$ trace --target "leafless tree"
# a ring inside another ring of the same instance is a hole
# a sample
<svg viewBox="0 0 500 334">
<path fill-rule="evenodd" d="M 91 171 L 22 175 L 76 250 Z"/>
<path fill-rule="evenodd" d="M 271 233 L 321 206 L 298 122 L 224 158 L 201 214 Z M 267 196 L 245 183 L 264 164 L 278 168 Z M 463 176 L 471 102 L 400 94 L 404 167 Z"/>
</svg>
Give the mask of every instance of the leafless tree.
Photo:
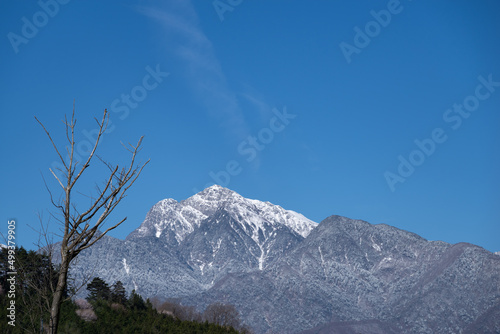
<svg viewBox="0 0 500 334">
<path fill-rule="evenodd" d="M 228 327 L 238 328 L 241 324 L 240 317 L 239 313 L 233 305 L 227 304 L 217 303 L 208 305 L 203 314 L 204 320 L 221 326 Z"/>
<path fill-rule="evenodd" d="M 63 293 L 67 286 L 68 272 L 71 263 L 82 251 L 92 246 L 110 231 L 114 229 L 126 220 L 126 217 L 106 229 L 101 233 L 108 217 L 125 196 L 127 192 L 137 179 L 149 160 L 142 164 L 136 165 L 136 156 L 140 149 L 143 138 L 142 136 L 136 145 L 123 145 L 131 155 L 130 162 L 126 167 L 114 166 L 95 154 L 109 121 L 108 111 L 104 110 L 102 120 L 95 119 L 98 127 L 98 132 L 93 147 L 87 157 L 81 161 L 77 161 L 75 150 L 75 127 L 76 123 L 74 107 L 70 121 L 65 117 L 64 121 L 67 144 L 66 149 L 67 158 L 65 159 L 45 126 L 35 117 L 47 135 L 63 166 L 59 172 L 49 169 L 52 174 L 62 189 L 63 193 L 60 201 L 55 202 L 52 193 L 47 185 L 52 203 L 60 215 L 57 219 L 61 224 L 60 263 L 57 283 L 50 306 L 49 333 L 56 333 L 58 328 L 60 308 L 63 298 Z M 97 159 L 102 162 L 109 170 L 108 175 L 101 186 L 96 185 L 97 195 L 90 198 L 90 203 L 86 211 L 79 211 L 72 200 L 72 196 L 75 191 L 75 185 L 89 166 Z"/>
<path fill-rule="evenodd" d="M 193 321 L 202 322 L 202 315 L 196 311 L 196 307 L 188 305 L 182 305 L 178 299 L 169 299 L 163 302 L 157 297 L 153 297 L 151 302 L 154 308 L 160 313 L 167 314 L 173 317 L 183 321 Z"/>
</svg>

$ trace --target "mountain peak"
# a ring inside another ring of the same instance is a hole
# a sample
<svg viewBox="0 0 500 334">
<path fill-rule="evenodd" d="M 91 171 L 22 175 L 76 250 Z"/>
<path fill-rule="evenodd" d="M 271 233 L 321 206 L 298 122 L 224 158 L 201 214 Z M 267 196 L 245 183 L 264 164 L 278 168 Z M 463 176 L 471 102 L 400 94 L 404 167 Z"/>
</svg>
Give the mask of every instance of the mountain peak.
<svg viewBox="0 0 500 334">
<path fill-rule="evenodd" d="M 169 198 L 159 201 L 156 205 L 163 205 L 161 206 L 170 205 L 176 204 L 178 203 L 175 199 Z"/>
<path fill-rule="evenodd" d="M 215 184 L 192 196 L 190 199 L 193 198 L 200 199 L 208 201 L 217 201 L 221 202 L 234 197 L 243 198 L 239 194 L 229 189 L 216 184 Z"/>
<path fill-rule="evenodd" d="M 220 191 L 224 189 L 230 190 L 229 189 L 221 186 L 217 184 L 215 184 L 211 186 L 204 189 L 204 191 L 208 190 L 213 191 Z"/>
<path fill-rule="evenodd" d="M 173 199 L 165 199 L 155 204 L 148 213 L 142 225 L 129 235 L 128 239 L 149 236 L 165 239 L 176 244 L 181 242 L 204 222 L 215 214 L 218 210 L 224 209 L 236 221 L 243 226 L 245 233 L 251 233 L 253 239 L 257 240 L 265 235 L 271 230 L 279 228 L 285 228 L 303 238 L 307 236 L 317 224 L 298 213 L 267 202 L 246 198 L 235 192 L 219 185 L 213 185 L 194 195 L 179 202 Z"/>
<path fill-rule="evenodd" d="M 224 208 L 230 212 L 235 216 L 244 223 L 253 225 L 257 229 L 262 228 L 263 223 L 274 225 L 276 227 L 282 225 L 288 227 L 296 233 L 305 238 L 317 224 L 299 213 L 291 210 L 287 210 L 278 205 L 268 202 L 246 198 L 235 192 L 227 188 L 217 185 L 213 185 L 182 202 L 195 207 L 205 214 L 209 216 L 219 209 Z"/>
</svg>

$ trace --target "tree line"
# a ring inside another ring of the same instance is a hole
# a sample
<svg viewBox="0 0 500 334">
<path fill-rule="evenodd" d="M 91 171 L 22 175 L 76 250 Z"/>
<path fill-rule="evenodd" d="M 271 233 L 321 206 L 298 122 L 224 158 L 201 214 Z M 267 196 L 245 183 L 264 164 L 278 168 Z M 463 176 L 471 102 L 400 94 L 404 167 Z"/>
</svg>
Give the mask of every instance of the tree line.
<svg viewBox="0 0 500 334">
<path fill-rule="evenodd" d="M 118 281 L 110 285 L 99 277 L 95 277 L 87 286 L 88 295 L 86 299 L 73 300 L 69 297 L 75 292 L 70 287 L 63 292 L 64 299 L 61 305 L 61 314 L 58 332 L 76 334 L 99 333 L 220 333 L 249 333 L 250 331 L 241 324 L 239 313 L 234 306 L 218 303 L 210 305 L 201 314 L 192 306 L 185 306 L 174 300 L 161 301 L 157 298 L 145 300 L 134 290 L 128 295 L 122 282 Z M 10 300 L 7 294 L 11 283 L 7 281 L 8 275 L 8 249 L 2 248 L 0 252 L 0 333 L 40 333 L 49 332 L 50 314 L 47 310 L 50 306 L 57 282 L 59 268 L 50 262 L 48 256 L 34 251 L 28 251 L 21 247 L 16 249 L 16 260 L 18 267 L 15 285 L 16 318 L 14 327 L 8 324 L 8 307 Z"/>
</svg>

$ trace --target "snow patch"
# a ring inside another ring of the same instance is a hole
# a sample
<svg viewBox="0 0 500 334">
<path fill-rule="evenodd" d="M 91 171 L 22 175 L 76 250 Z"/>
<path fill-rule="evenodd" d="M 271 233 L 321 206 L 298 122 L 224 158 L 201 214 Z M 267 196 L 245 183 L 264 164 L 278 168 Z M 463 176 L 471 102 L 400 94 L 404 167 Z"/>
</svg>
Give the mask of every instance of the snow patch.
<svg viewBox="0 0 500 334">
<path fill-rule="evenodd" d="M 222 239 L 220 239 L 217 241 L 217 245 L 215 251 L 214 249 L 214 253 L 220 249 L 222 241 Z"/>
<path fill-rule="evenodd" d="M 130 268 L 127 263 L 126 258 L 123 258 L 122 261 L 123 265 L 127 275 L 130 275 Z M 134 289 L 137 293 L 138 290 L 138 287 L 134 279 L 132 277 L 133 286 L 134 284 Z"/>
<path fill-rule="evenodd" d="M 381 252 L 382 249 L 381 249 L 380 245 L 374 242 L 373 237 L 374 236 L 371 236 L 372 246 L 376 251 Z"/>
<path fill-rule="evenodd" d="M 122 262 L 127 275 L 131 274 L 130 273 L 130 269 L 128 265 L 127 266 L 126 258 L 123 258 Z"/>
<path fill-rule="evenodd" d="M 259 260 L 259 270 L 263 271 L 264 259 L 264 254 L 265 256 L 264 250 L 262 246 L 262 245 L 259 244 L 259 249 L 260 247 L 261 254 L 258 260 Z"/>
<path fill-rule="evenodd" d="M 318 246 L 318 249 L 320 256 L 322 264 L 322 266 L 324 273 L 326 279 L 327 275 L 325 264 L 324 258 L 321 250 L 321 246 Z"/>
<path fill-rule="evenodd" d="M 199 265 L 202 276 L 204 275 L 204 273 L 205 263 L 201 263 L 203 264 Z"/>
</svg>

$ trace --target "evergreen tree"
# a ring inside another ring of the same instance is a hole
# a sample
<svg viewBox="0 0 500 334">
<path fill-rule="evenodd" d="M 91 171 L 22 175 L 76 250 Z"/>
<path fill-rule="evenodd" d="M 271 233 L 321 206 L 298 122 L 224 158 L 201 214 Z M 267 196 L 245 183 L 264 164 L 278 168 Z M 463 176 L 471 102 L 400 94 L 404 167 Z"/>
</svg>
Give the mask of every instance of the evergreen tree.
<svg viewBox="0 0 500 334">
<path fill-rule="evenodd" d="M 111 296 L 111 291 L 108 285 L 105 281 L 98 277 L 95 277 L 92 281 L 92 282 L 87 285 L 87 289 L 89 292 L 87 299 L 90 302 L 100 300 L 110 300 Z"/>
<path fill-rule="evenodd" d="M 117 281 L 112 287 L 111 294 L 111 301 L 122 304 L 125 304 L 127 300 L 126 293 L 126 291 L 121 281 Z"/>
<path fill-rule="evenodd" d="M 48 323 L 49 319 L 49 310 L 48 306 L 52 300 L 53 292 L 57 284 L 58 266 L 54 266 L 51 262 L 49 256 L 41 252 L 28 251 L 22 247 L 18 248 L 0 248 L 0 300 L 1 308 L 5 310 L 11 301 L 15 301 L 16 307 L 16 327 L 21 332 L 38 332 L 41 322 Z M 67 288 L 62 293 L 63 298 L 68 297 Z M 5 332 L 0 325 L 0 333 Z M 15 275 L 8 273 L 16 271 Z M 11 282 L 6 280 L 11 278 Z M 8 320 L 7 316 L 3 317 Z M 12 326 L 7 327 L 12 329 Z"/>
<path fill-rule="evenodd" d="M 144 310 L 147 308 L 145 303 L 143 299 L 140 295 L 135 292 L 135 289 L 132 291 L 128 301 L 129 307 L 134 310 Z"/>
<path fill-rule="evenodd" d="M 116 282 L 111 289 L 102 279 L 95 277 L 87 287 L 90 293 L 89 300 L 93 300 L 93 309 L 84 309 L 81 304 L 75 302 L 68 298 L 61 305 L 59 333 L 187 333 L 238 334 L 237 330 L 229 326 L 227 321 L 219 321 L 223 326 L 201 321 L 201 315 L 194 316 L 187 314 L 195 311 L 194 307 L 178 305 L 174 309 L 182 309 L 185 315 L 184 320 L 177 316 L 172 316 L 153 308 L 152 304 L 149 300 L 145 300 L 133 290 L 128 301 L 120 306 L 110 303 L 111 298 L 124 297 L 125 291 L 121 282 Z M 0 333 L 9 333 L 16 334 L 49 332 L 49 313 L 44 307 L 48 307 L 57 281 L 58 267 L 52 265 L 48 256 L 21 248 L 16 248 L 16 259 L 15 263 L 17 271 L 15 286 L 16 315 L 15 320 L 16 327 L 8 325 L 9 306 L 12 299 L 8 295 L 11 283 L 8 281 L 10 268 L 8 249 L 0 249 L 0 320 Z M 84 320 L 82 316 L 85 310 L 95 312 L 93 321 Z"/>
</svg>

